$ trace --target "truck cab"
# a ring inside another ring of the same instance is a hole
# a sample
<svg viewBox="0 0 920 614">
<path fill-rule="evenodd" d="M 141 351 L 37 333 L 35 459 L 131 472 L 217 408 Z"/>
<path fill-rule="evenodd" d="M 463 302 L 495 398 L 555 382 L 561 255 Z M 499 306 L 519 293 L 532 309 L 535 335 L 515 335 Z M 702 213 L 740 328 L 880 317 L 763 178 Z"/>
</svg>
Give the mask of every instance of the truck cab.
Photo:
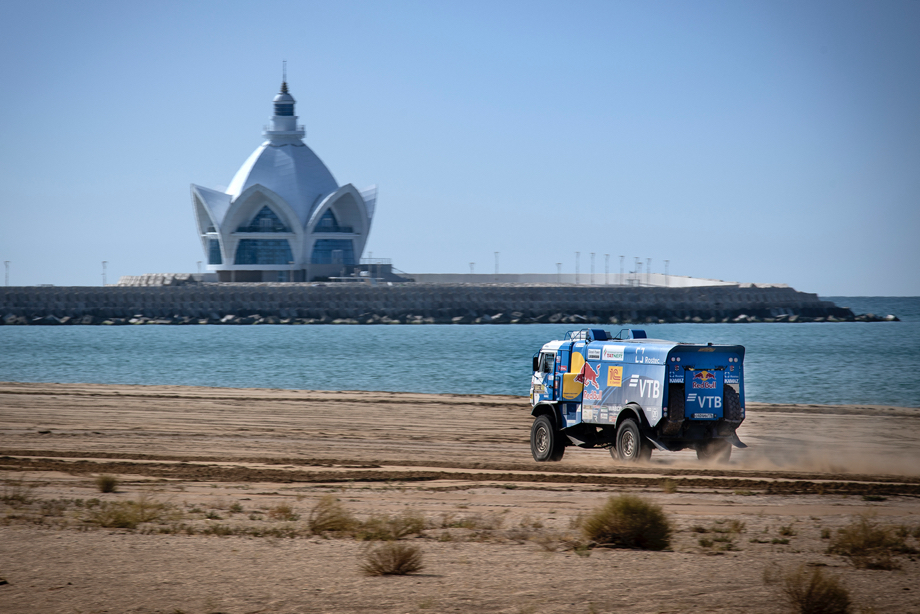
<svg viewBox="0 0 920 614">
<path fill-rule="evenodd" d="M 563 339 L 547 343 L 534 355 L 530 394 L 534 423 L 531 430 L 531 447 L 534 458 L 540 462 L 561 459 L 567 446 L 608 448 L 615 459 L 631 462 L 649 458 L 653 449 L 672 451 L 693 448 L 700 459 L 728 461 L 732 447 L 747 447 L 737 438 L 736 431 L 744 419 L 743 346 L 683 343 L 649 338 L 643 330 L 622 330 L 615 337 L 600 328 L 567 332 Z"/>
</svg>

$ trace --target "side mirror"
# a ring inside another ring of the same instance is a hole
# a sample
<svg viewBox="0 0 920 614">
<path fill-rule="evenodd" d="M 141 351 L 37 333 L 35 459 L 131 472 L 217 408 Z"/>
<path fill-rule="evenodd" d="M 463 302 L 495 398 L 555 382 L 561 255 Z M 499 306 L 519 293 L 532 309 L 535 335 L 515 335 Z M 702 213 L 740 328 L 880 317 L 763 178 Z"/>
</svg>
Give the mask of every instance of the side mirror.
<svg viewBox="0 0 920 614">
<path fill-rule="evenodd" d="M 532 360 L 533 366 L 532 371 L 536 372 L 539 368 L 539 354 L 533 357 L 533 362 Z"/>
</svg>

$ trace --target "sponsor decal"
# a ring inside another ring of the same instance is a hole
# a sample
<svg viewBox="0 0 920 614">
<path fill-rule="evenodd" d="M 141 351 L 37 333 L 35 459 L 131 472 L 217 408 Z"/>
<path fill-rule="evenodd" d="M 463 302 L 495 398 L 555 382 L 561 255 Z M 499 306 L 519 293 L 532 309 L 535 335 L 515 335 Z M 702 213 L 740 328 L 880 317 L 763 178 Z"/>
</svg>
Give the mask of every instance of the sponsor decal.
<svg viewBox="0 0 920 614">
<path fill-rule="evenodd" d="M 608 413 L 606 409 L 602 409 L 600 413 L 600 420 L 605 422 L 608 421 Z"/>
<path fill-rule="evenodd" d="M 567 367 L 563 365 L 559 367 L 559 371 L 562 373 L 564 373 L 567 371 Z"/>
<path fill-rule="evenodd" d="M 709 413 L 694 413 L 693 416 L 694 419 L 712 419 L 716 418 L 715 414 Z"/>
<path fill-rule="evenodd" d="M 623 367 L 621 366 L 609 366 L 607 376 L 607 387 L 621 387 L 622 383 Z"/>
<path fill-rule="evenodd" d="M 736 376 L 726 376 L 724 379 L 724 383 L 729 384 L 740 384 L 740 378 Z"/>
<path fill-rule="evenodd" d="M 695 372 L 692 380 L 691 387 L 694 389 L 716 389 L 716 378 L 714 372 L 705 370 Z"/>
<path fill-rule="evenodd" d="M 703 396 L 696 393 L 691 393 L 687 395 L 686 402 L 688 404 L 694 403 L 698 405 L 700 409 L 708 408 L 713 409 L 720 409 L 722 406 L 722 398 L 718 396 Z"/>
<path fill-rule="evenodd" d="M 616 345 L 604 345 L 602 349 L 602 360 L 607 361 L 618 361 L 622 362 L 624 359 L 624 355 L 625 347 Z"/>
<path fill-rule="evenodd" d="M 659 398 L 661 387 L 659 380 L 645 377 L 641 377 L 637 374 L 635 374 L 630 377 L 628 386 L 631 388 L 638 388 L 640 397 L 653 398 Z"/>
<path fill-rule="evenodd" d="M 535 385 L 534 388 L 534 392 L 539 393 L 545 393 L 547 388 L 543 385 Z"/>
<path fill-rule="evenodd" d="M 600 348 L 589 348 L 587 352 L 587 360 L 600 360 L 601 356 L 601 352 Z"/>
<path fill-rule="evenodd" d="M 591 420 L 593 417 L 593 410 L 589 408 L 583 408 L 582 411 L 582 420 L 585 421 Z"/>
<path fill-rule="evenodd" d="M 587 402 L 588 401 L 599 401 L 603 398 L 599 391 L 590 391 L 583 394 L 583 400 Z"/>
<path fill-rule="evenodd" d="M 599 364 L 596 371 L 589 363 L 585 363 L 580 372 L 574 379 L 575 382 L 581 383 L 584 385 L 590 385 L 599 390 L 599 385 L 597 381 L 597 378 L 599 374 L 600 366 Z"/>
</svg>

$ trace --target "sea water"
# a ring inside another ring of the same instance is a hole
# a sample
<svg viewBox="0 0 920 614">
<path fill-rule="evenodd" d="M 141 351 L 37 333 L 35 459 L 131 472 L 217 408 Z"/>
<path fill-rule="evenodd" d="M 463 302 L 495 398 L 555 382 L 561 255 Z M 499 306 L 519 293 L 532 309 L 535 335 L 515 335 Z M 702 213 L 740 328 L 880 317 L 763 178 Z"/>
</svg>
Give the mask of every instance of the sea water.
<svg viewBox="0 0 920 614">
<path fill-rule="evenodd" d="M 217 387 L 337 390 L 405 391 L 433 393 L 528 395 L 532 355 L 547 341 L 561 338 L 573 325 L 348 325 L 170 326 L 0 326 L 0 381 L 210 386 Z M 689 342 L 739 344 L 746 347 L 745 365 L 746 400 L 773 403 L 838 404 L 875 404 L 920 407 L 920 298 L 829 297 L 838 305 L 850 307 L 855 313 L 898 314 L 902 322 L 863 323 L 741 324 L 669 324 L 628 326 L 645 329 L 649 337 Z M 605 325 L 614 335 L 621 327 Z"/>
</svg>

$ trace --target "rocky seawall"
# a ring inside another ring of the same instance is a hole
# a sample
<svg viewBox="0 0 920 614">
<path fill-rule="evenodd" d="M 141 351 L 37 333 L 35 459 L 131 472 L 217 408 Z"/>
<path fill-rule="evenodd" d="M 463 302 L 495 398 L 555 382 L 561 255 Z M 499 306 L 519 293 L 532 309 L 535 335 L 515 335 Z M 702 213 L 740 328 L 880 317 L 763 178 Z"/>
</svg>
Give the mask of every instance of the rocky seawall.
<svg viewBox="0 0 920 614">
<path fill-rule="evenodd" d="M 0 320 L 4 325 L 43 324 L 305 324 L 328 323 L 346 324 L 431 323 L 561 323 L 734 322 L 874 321 L 883 319 L 870 315 L 857 316 L 850 310 L 785 286 L 742 285 L 680 288 L 552 285 L 521 285 L 415 284 L 393 285 L 345 284 L 204 284 L 176 286 L 38 287 L 0 287 Z"/>
</svg>

